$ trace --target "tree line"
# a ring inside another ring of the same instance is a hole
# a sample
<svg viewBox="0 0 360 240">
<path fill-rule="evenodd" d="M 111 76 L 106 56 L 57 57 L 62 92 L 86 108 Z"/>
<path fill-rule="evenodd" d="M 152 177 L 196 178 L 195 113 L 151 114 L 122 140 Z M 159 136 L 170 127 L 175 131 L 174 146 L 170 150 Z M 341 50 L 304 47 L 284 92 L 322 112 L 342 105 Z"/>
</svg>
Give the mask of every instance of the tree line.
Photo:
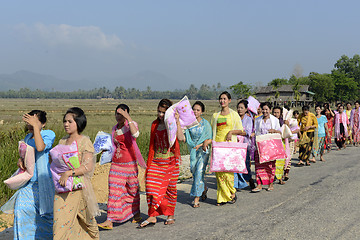
<svg viewBox="0 0 360 240">
<path fill-rule="evenodd" d="M 92 89 L 92 90 L 79 90 L 71 92 L 62 92 L 58 91 L 50 92 L 37 89 L 32 91 L 28 88 L 22 88 L 19 90 L 11 90 L 0 92 L 0 98 L 29 98 L 52 99 L 96 99 L 103 98 L 126 99 L 159 99 L 163 98 L 176 99 L 181 99 L 185 94 L 191 99 L 198 99 L 203 100 L 212 99 L 216 99 L 220 93 L 226 89 L 219 83 L 216 85 L 210 86 L 206 84 L 202 84 L 199 89 L 192 83 L 189 88 L 185 90 L 161 91 L 154 91 L 148 86 L 146 90 L 141 90 L 133 88 L 126 89 L 121 86 L 115 87 L 113 91 L 105 87 Z"/>
<path fill-rule="evenodd" d="M 292 85 L 295 99 L 300 96 L 299 91 L 302 85 L 309 85 L 309 91 L 315 92 L 314 101 L 319 102 L 351 101 L 360 99 L 360 56 L 356 54 L 351 58 L 345 55 L 344 55 L 335 63 L 331 73 L 324 73 L 310 72 L 308 76 L 302 76 L 293 74 L 289 79 L 283 78 L 278 78 L 274 79 L 268 83 L 268 86 L 272 86 L 275 90 L 282 85 Z M 251 95 L 255 95 L 257 88 L 249 84 L 244 84 L 242 81 L 237 84 L 230 86 L 230 89 L 240 98 L 245 98 Z"/>
<path fill-rule="evenodd" d="M 245 84 L 242 81 L 229 87 L 224 87 L 220 84 L 210 86 L 204 83 L 198 89 L 193 83 L 187 90 L 159 91 L 154 91 L 149 87 L 145 90 L 141 90 L 133 88 L 126 89 L 122 86 L 118 86 L 111 90 L 105 87 L 88 90 L 79 90 L 71 92 L 58 92 L 60 91 L 51 92 L 40 90 L 31 90 L 27 88 L 22 88 L 19 90 L 10 90 L 0 92 L 0 98 L 39 98 L 62 99 L 91 99 L 104 98 L 127 99 L 159 99 L 163 98 L 176 99 L 181 99 L 185 94 L 191 99 L 198 99 L 202 100 L 211 99 L 216 99 L 222 91 L 227 90 L 233 93 L 239 98 L 244 98 L 250 95 L 256 96 L 257 87 L 250 84 Z M 289 79 L 283 78 L 277 78 L 270 81 L 268 85 L 276 89 L 283 85 L 292 85 L 295 98 L 300 95 L 299 91 L 302 85 L 309 85 L 309 90 L 315 93 L 314 97 L 314 101 L 319 102 L 348 101 L 360 99 L 360 56 L 356 54 L 351 58 L 344 55 L 335 63 L 331 73 L 322 73 L 312 72 L 307 76 L 301 76 L 301 74 L 293 74 Z"/>
</svg>

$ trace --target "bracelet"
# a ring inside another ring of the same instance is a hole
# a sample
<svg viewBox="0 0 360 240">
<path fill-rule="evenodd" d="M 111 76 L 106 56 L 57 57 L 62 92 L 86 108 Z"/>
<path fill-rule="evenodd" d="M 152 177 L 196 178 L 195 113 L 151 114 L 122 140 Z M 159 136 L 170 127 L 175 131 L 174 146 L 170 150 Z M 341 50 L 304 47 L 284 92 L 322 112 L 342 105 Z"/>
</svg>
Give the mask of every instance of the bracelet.
<svg viewBox="0 0 360 240">
<path fill-rule="evenodd" d="M 75 172 L 73 168 L 72 170 L 72 176 L 74 177 L 75 176 Z"/>
<path fill-rule="evenodd" d="M 130 122 L 128 122 L 128 124 L 135 123 L 132 121 Z"/>
</svg>

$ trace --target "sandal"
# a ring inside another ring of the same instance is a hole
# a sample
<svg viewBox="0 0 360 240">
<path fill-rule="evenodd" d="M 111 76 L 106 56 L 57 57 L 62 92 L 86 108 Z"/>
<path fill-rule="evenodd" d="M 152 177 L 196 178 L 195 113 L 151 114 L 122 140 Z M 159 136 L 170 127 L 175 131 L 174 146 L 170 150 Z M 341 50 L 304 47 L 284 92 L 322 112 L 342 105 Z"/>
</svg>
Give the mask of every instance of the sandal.
<svg viewBox="0 0 360 240">
<path fill-rule="evenodd" d="M 251 190 L 253 191 L 250 192 L 255 193 L 259 192 L 263 189 L 261 188 L 257 188 L 257 187 Z"/>
<path fill-rule="evenodd" d="M 132 223 L 139 223 L 142 219 L 142 217 L 135 218 L 135 216 L 132 221 Z"/>
<path fill-rule="evenodd" d="M 237 199 L 237 198 L 236 194 L 234 198 L 231 199 L 233 200 L 228 201 L 229 204 L 233 204 L 236 203 Z"/>
<path fill-rule="evenodd" d="M 200 207 L 200 203 L 199 202 L 195 203 L 194 201 L 192 202 L 193 208 L 199 208 Z"/>
<path fill-rule="evenodd" d="M 270 192 L 274 190 L 274 187 L 270 187 L 266 189 L 266 190 Z"/>
<path fill-rule="evenodd" d="M 157 223 L 155 222 L 150 222 L 147 220 L 144 221 L 140 224 L 139 225 L 137 228 L 140 229 L 148 227 L 152 227 Z"/>
<path fill-rule="evenodd" d="M 312 159 L 308 161 L 311 161 L 309 162 L 316 163 L 316 160 L 314 159 Z"/>
<path fill-rule="evenodd" d="M 295 165 L 298 166 L 304 166 L 304 162 L 299 162 Z"/>
<path fill-rule="evenodd" d="M 201 196 L 201 200 L 204 201 L 207 199 L 207 195 L 208 189 L 206 186 L 206 188 L 203 192 Z"/>
<path fill-rule="evenodd" d="M 104 226 L 100 224 L 97 224 L 99 228 L 106 230 L 112 230 L 113 228 L 113 226 Z"/>
<path fill-rule="evenodd" d="M 220 202 L 222 203 L 217 203 L 217 206 L 222 206 L 226 204 L 228 202 Z"/>
<path fill-rule="evenodd" d="M 164 225 L 170 225 L 175 224 L 175 219 L 167 219 L 164 223 Z"/>
<path fill-rule="evenodd" d="M 308 162 L 306 162 L 306 166 L 310 166 L 312 165 Z"/>
</svg>

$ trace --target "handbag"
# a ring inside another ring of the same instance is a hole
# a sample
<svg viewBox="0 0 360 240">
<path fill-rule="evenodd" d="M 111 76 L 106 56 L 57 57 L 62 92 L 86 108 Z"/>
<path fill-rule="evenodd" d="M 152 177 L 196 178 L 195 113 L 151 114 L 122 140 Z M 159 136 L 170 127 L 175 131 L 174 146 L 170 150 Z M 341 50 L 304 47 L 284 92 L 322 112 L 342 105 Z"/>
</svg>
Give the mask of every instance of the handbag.
<svg viewBox="0 0 360 240">
<path fill-rule="evenodd" d="M 12 176 L 3 182 L 11 189 L 14 190 L 18 189 L 23 186 L 33 177 L 35 164 L 35 149 L 23 141 L 19 141 L 19 143 L 18 148 L 20 157 L 24 162 L 25 170 L 18 168 Z"/>
<path fill-rule="evenodd" d="M 299 144 L 302 145 L 306 144 L 310 142 L 310 139 L 307 135 L 305 131 L 301 136 L 300 141 L 299 139 Z"/>
<path fill-rule="evenodd" d="M 287 138 L 291 138 L 292 136 L 292 132 L 289 126 L 285 124 L 283 124 L 282 128 L 281 126 L 281 130 L 282 134 L 281 135 L 283 139 Z"/>
<path fill-rule="evenodd" d="M 259 155 L 259 162 L 261 163 L 273 161 L 279 159 L 285 159 L 287 156 L 284 147 L 283 148 L 282 138 L 280 134 L 276 133 L 277 134 L 268 134 L 260 135 L 256 136 L 256 142 L 257 148 Z"/>
<path fill-rule="evenodd" d="M 245 162 L 246 158 L 247 150 L 247 143 L 233 142 L 220 142 L 212 141 L 212 152 L 210 168 L 210 172 L 229 172 L 242 173 L 246 174 L 248 173 Z"/>
</svg>

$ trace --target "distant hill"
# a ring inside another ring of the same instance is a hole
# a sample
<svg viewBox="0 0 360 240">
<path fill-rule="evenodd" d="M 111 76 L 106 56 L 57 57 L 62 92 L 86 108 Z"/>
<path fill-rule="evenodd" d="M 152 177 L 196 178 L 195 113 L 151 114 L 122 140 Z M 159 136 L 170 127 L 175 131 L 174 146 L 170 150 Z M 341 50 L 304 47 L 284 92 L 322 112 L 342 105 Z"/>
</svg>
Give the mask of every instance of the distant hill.
<svg viewBox="0 0 360 240">
<path fill-rule="evenodd" d="M 21 88 L 28 88 L 32 90 L 40 89 L 46 91 L 59 91 L 66 92 L 80 89 L 84 90 L 88 90 L 105 86 L 107 89 L 112 90 L 117 86 L 122 86 L 127 89 L 130 88 L 135 88 L 141 90 L 145 90 L 149 85 L 153 91 L 154 90 L 164 91 L 165 90 L 173 90 L 176 88 L 186 88 L 189 86 L 183 86 L 182 83 L 174 82 L 163 74 L 152 71 L 142 71 L 132 76 L 121 76 L 117 78 L 107 79 L 105 78 L 100 80 L 98 79 L 69 80 L 60 79 L 53 76 L 23 70 L 10 74 L 0 74 L 0 91 L 17 90 Z"/>
</svg>

